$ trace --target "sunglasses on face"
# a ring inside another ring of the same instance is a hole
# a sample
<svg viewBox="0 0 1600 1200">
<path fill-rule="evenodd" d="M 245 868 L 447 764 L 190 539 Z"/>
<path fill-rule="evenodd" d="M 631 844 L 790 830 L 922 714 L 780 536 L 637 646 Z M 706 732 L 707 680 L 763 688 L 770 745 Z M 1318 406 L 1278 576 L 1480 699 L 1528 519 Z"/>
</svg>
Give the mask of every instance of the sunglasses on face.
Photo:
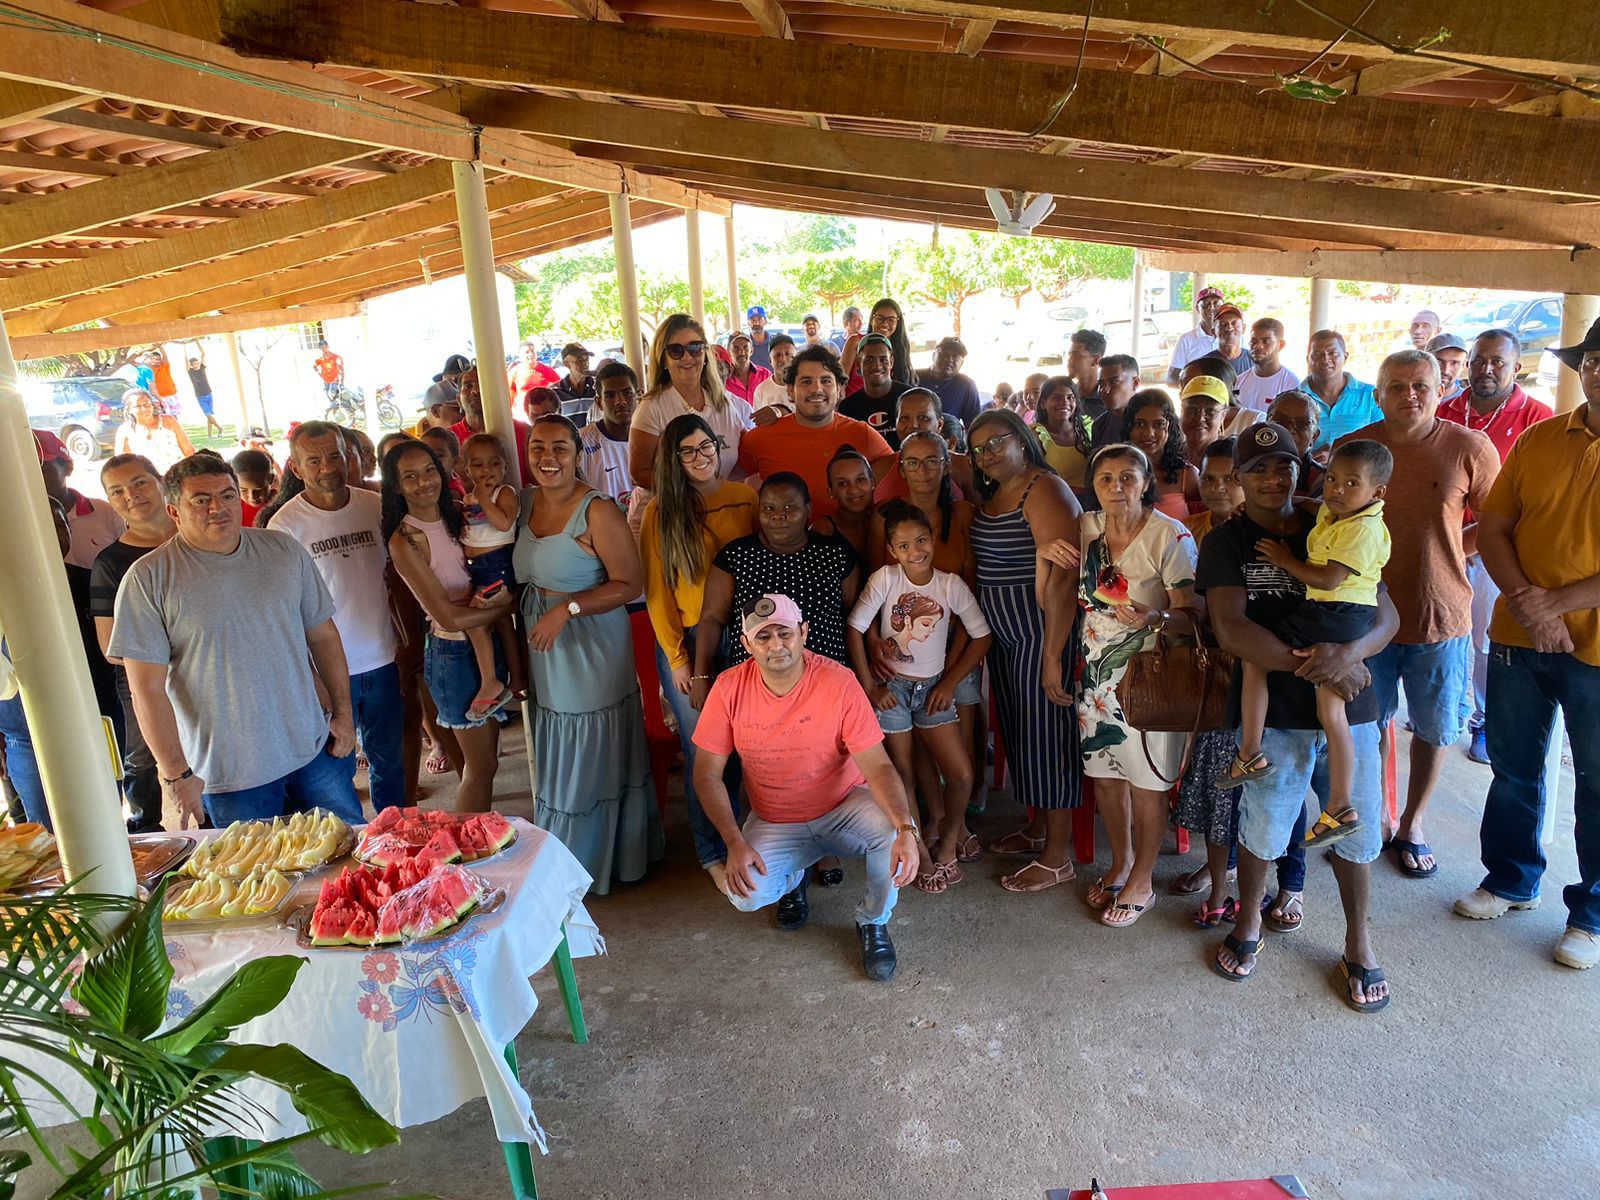
<svg viewBox="0 0 1600 1200">
<path fill-rule="evenodd" d="M 666 350 L 668 357 L 675 361 L 683 358 L 687 355 L 696 358 L 703 356 L 707 344 L 702 340 L 698 340 L 680 344 L 668 344 Z"/>
</svg>

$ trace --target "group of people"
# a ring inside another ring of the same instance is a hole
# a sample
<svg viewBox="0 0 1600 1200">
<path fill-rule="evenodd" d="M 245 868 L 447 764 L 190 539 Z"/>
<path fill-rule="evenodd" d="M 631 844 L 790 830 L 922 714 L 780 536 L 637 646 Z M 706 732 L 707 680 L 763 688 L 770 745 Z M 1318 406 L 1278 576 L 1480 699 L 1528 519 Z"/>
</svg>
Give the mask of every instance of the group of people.
<svg viewBox="0 0 1600 1200">
<path fill-rule="evenodd" d="M 313 420 L 292 431 L 288 466 L 268 503 L 262 463 L 191 453 L 164 472 L 141 453 L 117 454 L 102 469 L 110 509 L 126 527 L 91 561 L 95 648 L 116 675 L 137 807 L 219 822 L 313 804 L 356 817 L 355 748 L 367 758 L 374 807 L 409 802 L 426 756 L 459 772 L 457 808 L 489 806 L 506 706 L 526 698 L 535 760 L 534 814 L 588 866 L 597 893 L 641 878 L 665 848 L 642 717 L 658 686 L 681 740 L 685 810 L 699 864 L 739 909 L 775 905 L 780 929 L 807 922 L 809 886 L 836 886 L 859 858 L 865 889 L 856 913 L 865 971 L 876 980 L 895 973 L 888 923 L 901 886 L 948 893 L 983 853 L 1018 858 L 1000 886 L 1030 894 L 1071 882 L 1072 813 L 1092 794 L 1110 840 L 1110 865 L 1085 896 L 1103 925 L 1128 929 L 1157 901 L 1154 866 L 1171 820 L 1205 838 L 1206 864 L 1176 881 L 1205 929 L 1232 922 L 1212 969 L 1235 984 L 1256 973 L 1265 930 L 1288 934 L 1302 923 L 1306 850 L 1329 846 L 1345 909 L 1344 1002 L 1369 1013 L 1391 997 L 1367 924 L 1370 865 L 1387 843 L 1408 878 L 1438 872 L 1424 827 L 1446 748 L 1476 719 L 1494 772 L 1484 818 L 1485 881 L 1456 910 L 1479 919 L 1538 904 L 1543 751 L 1559 708 L 1575 736 L 1581 879 L 1564 893 L 1571 917 L 1556 958 L 1574 968 L 1600 961 L 1600 763 L 1582 730 L 1600 695 L 1600 324 L 1562 357 L 1581 374 L 1587 405 L 1559 419 L 1519 388 L 1520 344 L 1507 329 L 1393 353 L 1369 385 L 1350 376 L 1338 332 L 1314 333 L 1303 381 L 1281 367 L 1282 325 L 1245 317 L 1208 289 L 1173 372 L 1178 402 L 1090 329 L 1074 334 L 1066 369 L 984 407 L 952 338 L 915 372 L 900 308 L 890 299 L 847 317 L 843 345 L 768 336 L 761 311 L 722 348 L 684 313 L 658 326 L 641 372 L 568 345 L 562 390 L 513 378 L 512 442 L 489 430 L 477 366 L 452 358 L 421 426 L 364 448 L 355 432 Z M 1240 659 L 1239 727 L 1184 734 L 1140 729 L 1118 690 L 1135 656 L 1186 642 L 1219 646 Z M 967 823 L 985 805 L 990 705 L 1024 825 L 982 846 Z M 1381 818 L 1379 730 L 1396 715 L 1403 686 L 1411 732 L 1409 791 L 1395 830 Z M 658 671 L 641 686 L 632 653 L 635 621 L 649 621 Z M 71 534 L 75 506 L 41 444 L 41 464 Z"/>
</svg>

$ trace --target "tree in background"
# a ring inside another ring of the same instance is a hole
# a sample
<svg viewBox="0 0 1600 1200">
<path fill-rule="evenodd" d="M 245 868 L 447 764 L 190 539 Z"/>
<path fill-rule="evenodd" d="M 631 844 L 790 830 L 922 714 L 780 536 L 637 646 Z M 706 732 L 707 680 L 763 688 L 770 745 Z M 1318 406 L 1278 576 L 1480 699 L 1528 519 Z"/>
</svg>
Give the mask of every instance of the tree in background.
<svg viewBox="0 0 1600 1200">
<path fill-rule="evenodd" d="M 882 259 L 863 258 L 848 250 L 822 253 L 798 254 L 786 273 L 795 291 L 810 299 L 820 300 L 828 311 L 830 324 L 836 323 L 838 309 L 852 301 L 863 301 L 880 286 L 883 270 Z"/>
<path fill-rule="evenodd" d="M 895 266 L 904 271 L 907 294 L 926 300 L 938 307 L 950 310 L 954 332 L 959 337 L 962 333 L 962 313 L 967 300 L 997 285 L 998 275 L 988 241 L 991 236 L 967 231 L 946 231 L 937 244 L 915 246 L 904 263 L 897 257 Z"/>
</svg>

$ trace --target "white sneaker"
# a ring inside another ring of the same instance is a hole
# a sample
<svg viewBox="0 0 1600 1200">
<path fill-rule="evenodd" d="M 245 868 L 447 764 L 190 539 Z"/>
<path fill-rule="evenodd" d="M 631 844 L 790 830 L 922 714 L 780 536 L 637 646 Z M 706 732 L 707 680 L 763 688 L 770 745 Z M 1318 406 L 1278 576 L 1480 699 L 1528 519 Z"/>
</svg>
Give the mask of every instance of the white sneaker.
<svg viewBox="0 0 1600 1200">
<path fill-rule="evenodd" d="M 1497 918 L 1512 910 L 1529 911 L 1539 908 L 1540 900 L 1537 896 L 1527 901 L 1513 901 L 1498 896 L 1480 887 L 1455 901 L 1453 909 L 1457 915 L 1476 920 L 1489 920 Z"/>
<path fill-rule="evenodd" d="M 1600 936 L 1568 925 L 1554 953 L 1555 962 L 1577 970 L 1588 970 L 1600 962 Z"/>
</svg>

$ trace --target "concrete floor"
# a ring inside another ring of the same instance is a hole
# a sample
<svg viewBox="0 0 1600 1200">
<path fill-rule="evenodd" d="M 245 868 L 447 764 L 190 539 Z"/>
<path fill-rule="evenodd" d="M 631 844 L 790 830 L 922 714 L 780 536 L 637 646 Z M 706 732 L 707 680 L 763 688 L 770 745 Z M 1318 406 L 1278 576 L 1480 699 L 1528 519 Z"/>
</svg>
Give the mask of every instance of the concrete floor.
<svg viewBox="0 0 1600 1200">
<path fill-rule="evenodd" d="M 535 1166 L 544 1198 L 906 1196 L 1039 1198 L 1049 1186 L 1126 1186 L 1297 1173 L 1316 1200 L 1484 1200 L 1491 1197 L 1600 1196 L 1600 970 L 1586 975 L 1555 965 L 1549 954 L 1565 922 L 1559 887 L 1575 877 L 1569 770 L 1542 910 L 1478 924 L 1451 915 L 1450 901 L 1478 883 L 1477 820 L 1490 772 L 1451 753 L 1428 832 L 1442 865 L 1432 881 L 1406 880 L 1387 855 L 1374 869 L 1375 941 L 1396 995 L 1385 1013 L 1362 1017 L 1341 1005 L 1334 984 L 1342 927 L 1332 872 L 1313 859 L 1303 930 L 1270 940 L 1254 980 L 1232 987 L 1206 969 L 1220 934 L 1193 928 L 1194 899 L 1166 896 L 1131 930 L 1099 926 L 1081 900 L 1095 868 L 1080 868 L 1078 883 L 1029 897 L 998 889 L 999 860 L 970 865 L 966 882 L 941 898 L 905 890 L 893 923 L 901 970 L 887 987 L 862 978 L 850 915 L 861 870 L 849 863 L 843 889 L 813 892 L 812 925 L 795 935 L 776 932 L 769 913 L 741 917 L 714 893 L 694 861 L 678 809 L 669 819 L 670 858 L 644 882 L 590 903 L 611 953 L 577 963 L 591 1045 L 572 1044 L 553 978 L 537 980 L 544 1005 L 518 1043 L 524 1077 L 551 1145 Z M 327 1186 L 392 1178 L 402 1190 L 473 1199 L 508 1194 L 502 1158 L 480 1101 L 364 1160 L 315 1149 L 302 1158 Z M 497 786 L 503 812 L 530 814 L 520 738 L 513 729 Z M 992 835 L 1013 824 L 1010 800 L 997 796 L 981 829 Z M 1161 887 L 1186 868 L 1169 854 L 1157 870 Z"/>
</svg>

